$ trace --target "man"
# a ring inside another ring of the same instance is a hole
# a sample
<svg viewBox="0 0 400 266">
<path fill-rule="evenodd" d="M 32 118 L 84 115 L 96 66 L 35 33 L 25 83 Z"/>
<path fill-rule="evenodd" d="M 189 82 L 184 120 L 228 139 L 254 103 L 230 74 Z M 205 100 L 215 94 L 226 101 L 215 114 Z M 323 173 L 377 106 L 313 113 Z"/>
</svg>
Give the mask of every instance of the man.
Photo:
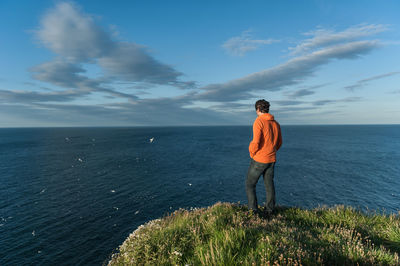
<svg viewBox="0 0 400 266">
<path fill-rule="evenodd" d="M 261 175 L 263 175 L 264 184 L 266 189 L 267 198 L 265 208 L 267 214 L 271 214 L 275 207 L 275 202 L 274 173 L 274 168 L 276 160 L 276 152 L 281 147 L 282 143 L 281 129 L 279 123 L 274 120 L 274 116 L 269 113 L 270 103 L 263 99 L 256 101 L 255 106 L 256 112 L 258 116 L 254 122 L 253 127 L 253 139 L 249 145 L 249 149 L 251 160 L 246 179 L 246 192 L 248 200 L 248 206 L 251 211 L 258 213 L 258 207 L 256 193 L 256 185 Z"/>
</svg>

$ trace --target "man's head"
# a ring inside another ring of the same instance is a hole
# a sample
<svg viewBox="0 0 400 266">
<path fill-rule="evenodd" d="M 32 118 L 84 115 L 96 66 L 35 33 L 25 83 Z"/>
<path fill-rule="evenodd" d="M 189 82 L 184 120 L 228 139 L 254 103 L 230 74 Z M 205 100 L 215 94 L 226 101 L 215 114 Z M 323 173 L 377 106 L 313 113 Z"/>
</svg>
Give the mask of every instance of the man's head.
<svg viewBox="0 0 400 266">
<path fill-rule="evenodd" d="M 263 113 L 268 113 L 269 111 L 270 103 L 267 101 L 263 99 L 262 100 L 258 100 L 255 104 L 255 108 L 257 112 L 257 115 L 259 115 Z"/>
</svg>

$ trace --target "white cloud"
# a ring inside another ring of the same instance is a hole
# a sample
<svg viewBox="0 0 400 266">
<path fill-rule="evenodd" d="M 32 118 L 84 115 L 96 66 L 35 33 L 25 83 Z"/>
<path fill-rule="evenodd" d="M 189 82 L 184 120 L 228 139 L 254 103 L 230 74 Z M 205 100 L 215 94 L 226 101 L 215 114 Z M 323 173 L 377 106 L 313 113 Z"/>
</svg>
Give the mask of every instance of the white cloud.
<svg viewBox="0 0 400 266">
<path fill-rule="evenodd" d="M 144 46 L 131 42 L 125 43 L 114 40 L 112 35 L 101 28 L 92 17 L 82 12 L 77 6 L 67 3 L 61 3 L 46 14 L 42 21 L 41 27 L 37 32 L 38 36 L 48 48 L 58 55 L 54 60 L 32 67 L 30 71 L 35 79 L 62 87 L 65 91 L 41 92 L 0 90 L 1 110 L 38 120 L 60 123 L 61 116 L 66 125 L 144 125 L 149 124 L 166 125 L 215 124 L 236 124 L 240 121 L 249 121 L 253 116 L 252 105 L 247 112 L 246 100 L 265 96 L 266 92 L 283 90 L 289 86 L 301 84 L 305 80 L 315 74 L 319 67 L 334 60 L 357 58 L 370 52 L 380 46 L 380 42 L 376 40 L 366 40 L 361 38 L 383 31 L 384 26 L 376 25 L 352 27 L 330 38 L 325 38 L 330 34 L 320 33 L 308 33 L 315 37 L 305 41 L 296 51 L 297 56 L 277 66 L 219 84 L 210 84 L 181 96 L 171 98 L 141 99 L 135 95 L 120 92 L 110 86 L 120 83 L 132 88 L 147 88 L 156 85 L 168 85 L 181 88 L 194 86 L 194 82 L 179 81 L 183 74 L 171 66 L 160 62 L 153 57 Z M 315 101 L 275 101 L 281 114 L 321 109 L 325 105 L 358 101 L 359 97 L 340 99 L 327 99 Z M 246 32 L 240 36 L 229 40 L 224 44 L 226 49 L 233 54 L 242 55 L 261 46 L 275 42 L 277 40 L 255 40 Z M 86 105 L 68 104 L 74 100 L 78 100 L 98 92 L 106 93 L 106 97 L 115 97 L 110 104 L 90 104 Z M 83 66 L 87 62 L 98 64 L 107 76 L 96 79 L 89 78 Z M 312 94 L 317 87 L 304 88 L 288 95 L 293 98 Z M 201 108 L 195 105 L 196 101 L 208 103 L 211 108 Z M 360 81 L 362 84 L 389 74 L 389 73 Z M 349 32 L 356 32 L 358 28 L 358 37 L 350 37 Z"/>
<path fill-rule="evenodd" d="M 0 104 L 0 112 L 5 113 L 11 113 L 25 118 L 29 120 L 44 122 L 48 125 L 55 126 L 124 126 L 135 125 L 133 126 L 148 125 L 166 126 L 177 125 L 229 125 L 236 124 L 240 121 L 249 121 L 248 116 L 246 119 L 223 112 L 219 112 L 205 108 L 183 108 L 184 103 L 178 98 L 161 98 L 153 99 L 139 100 L 135 102 L 130 102 L 95 105 L 88 105 L 29 101 L 29 104 L 20 104 L 14 103 Z M 24 102 L 28 102 L 28 99 L 18 99 Z M 2 91 L 0 91 L 0 97 L 2 97 Z M 16 95 L 12 95 L 13 99 L 15 99 Z"/>
<path fill-rule="evenodd" d="M 329 62 L 334 59 L 352 59 L 357 58 L 361 55 L 368 53 L 379 46 L 379 41 L 358 41 L 329 47 L 314 52 L 310 54 L 294 58 L 280 65 L 240 78 L 236 79 L 220 84 L 212 84 L 201 88 L 202 92 L 195 97 L 199 100 L 218 101 L 234 101 L 250 99 L 257 96 L 253 92 L 260 91 L 278 91 L 288 86 L 300 83 L 313 74 L 318 67 Z"/>
<path fill-rule="evenodd" d="M 364 79 L 357 81 L 355 84 L 351 85 L 345 87 L 345 89 L 352 91 L 353 91 L 366 85 L 372 81 L 385 78 L 391 76 L 400 74 L 399 70 L 395 72 L 391 72 L 383 74 L 378 75 Z"/>
<path fill-rule="evenodd" d="M 52 61 L 46 62 L 33 67 L 29 70 L 32 72 L 34 78 L 41 81 L 48 82 L 55 85 L 66 88 L 75 88 L 80 87 L 79 84 L 89 80 L 83 75 L 86 71 L 78 65 L 61 59 L 57 59 Z"/>
<path fill-rule="evenodd" d="M 65 90 L 61 92 L 42 92 L 15 90 L 16 91 L 0 90 L 0 102 L 7 104 L 11 103 L 16 104 L 22 104 L 26 105 L 38 102 L 38 103 L 49 102 L 61 102 L 70 101 L 83 96 L 87 95 L 87 92 L 78 91 L 74 90 Z"/>
<path fill-rule="evenodd" d="M 343 42 L 356 40 L 361 38 L 377 34 L 388 30 L 388 26 L 380 24 L 362 24 L 351 27 L 339 32 L 334 32 L 336 31 L 321 28 L 316 30 L 305 33 L 304 35 L 313 37 L 300 42 L 297 46 L 289 48 L 292 55 L 296 55 L 301 53 L 308 52 L 311 50 L 332 45 L 338 44 Z"/>
<path fill-rule="evenodd" d="M 171 85 L 180 88 L 191 88 L 195 85 L 194 82 L 186 82 L 178 80 L 183 74 L 175 69 L 171 66 L 160 62 L 152 56 L 144 46 L 131 42 L 122 42 L 113 40 L 113 34 L 106 31 L 100 26 L 96 22 L 92 16 L 84 13 L 77 5 L 67 2 L 61 2 L 47 12 L 42 19 L 40 27 L 36 32 L 37 36 L 41 42 L 65 61 L 76 64 L 88 62 L 94 63 L 98 63 L 105 73 L 118 79 L 133 82 L 145 82 L 160 85 Z M 56 66 L 61 59 L 57 58 L 54 63 L 47 63 L 46 68 L 48 68 L 52 65 Z M 40 80 L 44 81 L 45 76 L 42 75 Z"/>
<path fill-rule="evenodd" d="M 67 88 L 68 90 L 51 94 L 51 99 L 57 99 L 57 101 L 68 101 L 83 95 L 89 94 L 93 92 L 103 92 L 111 95 L 115 97 L 121 97 L 130 100 L 135 100 L 138 98 L 134 95 L 119 92 L 110 88 L 107 88 L 102 85 L 102 79 L 97 80 L 88 78 L 84 74 L 86 71 L 77 64 L 71 63 L 67 61 L 59 59 L 55 59 L 54 61 L 46 62 L 31 68 L 30 71 L 35 79 L 53 84 L 62 88 Z M 43 101 L 48 101 L 45 99 L 49 98 L 49 94 L 34 94 L 37 98 L 43 95 Z M 73 94 L 67 93 L 71 88 L 77 92 Z M 62 96 L 70 96 L 63 99 Z M 25 99 L 29 99 L 29 97 L 25 97 Z M 57 95 L 61 97 L 56 97 Z"/>
<path fill-rule="evenodd" d="M 260 46 L 274 43 L 279 42 L 279 40 L 271 39 L 252 39 L 252 37 L 250 33 L 250 31 L 244 31 L 240 36 L 229 38 L 222 46 L 229 54 L 237 56 L 242 56 L 246 54 L 247 52 L 258 49 Z"/>
<path fill-rule="evenodd" d="M 89 15 L 83 13 L 77 5 L 69 2 L 62 2 L 57 4 L 55 8 L 48 10 L 41 20 L 40 27 L 36 32 L 38 37 L 43 43 L 47 47 L 57 54 L 74 61 L 84 61 L 104 55 L 113 49 L 114 44 L 108 33 L 95 23 L 94 19 Z"/>
<path fill-rule="evenodd" d="M 312 86 L 304 87 L 295 91 L 287 92 L 284 94 L 289 98 L 294 99 L 302 97 L 309 95 L 315 94 L 315 89 L 318 89 L 325 86 L 329 84 L 330 83 L 323 83 L 325 84 L 321 84 Z"/>
<path fill-rule="evenodd" d="M 367 25 L 363 24 L 347 28 L 341 32 L 334 32 L 321 29 L 305 33 L 314 37 L 304 41 L 293 49 L 293 54 L 302 53 L 284 63 L 274 67 L 236 79 L 219 84 L 211 84 L 201 88 L 202 92 L 193 97 L 197 100 L 216 102 L 221 101 L 231 102 L 255 98 L 267 91 L 278 91 L 292 85 L 299 84 L 309 77 L 313 75 L 319 66 L 326 64 L 335 59 L 355 59 L 381 46 L 381 43 L 377 40 L 366 40 L 362 37 L 370 36 L 387 30 L 387 25 Z M 299 96 L 313 93 L 309 90 L 299 92 Z"/>
<path fill-rule="evenodd" d="M 182 74 L 169 65 L 159 63 L 159 62 L 149 55 L 144 47 L 133 43 L 119 43 L 112 51 L 106 55 L 99 58 L 98 61 L 100 66 L 111 74 L 122 80 L 141 82 L 147 82 L 147 83 L 177 86 L 182 85 L 185 83 L 177 80 Z M 195 84 L 190 85 L 188 82 L 188 87 Z"/>
</svg>

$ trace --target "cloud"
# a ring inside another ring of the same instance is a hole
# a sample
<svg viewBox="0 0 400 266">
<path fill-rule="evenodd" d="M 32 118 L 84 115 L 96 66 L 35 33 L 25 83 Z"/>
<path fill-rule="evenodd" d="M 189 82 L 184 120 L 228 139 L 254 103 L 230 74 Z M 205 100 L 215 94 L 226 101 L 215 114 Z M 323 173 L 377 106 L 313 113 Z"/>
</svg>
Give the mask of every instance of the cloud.
<svg viewBox="0 0 400 266">
<path fill-rule="evenodd" d="M 0 90 L 0 102 L 4 103 L 8 103 L 28 105 L 34 103 L 57 102 L 68 102 L 81 99 L 86 96 L 90 95 L 94 91 L 90 90 L 68 89 L 67 90 L 46 92 L 42 92 L 19 90 Z M 103 88 L 99 87 L 95 91 L 106 93 L 106 97 L 111 98 L 126 99 L 130 101 L 135 101 L 139 98 L 135 96 L 115 91 L 111 89 Z"/>
<path fill-rule="evenodd" d="M 210 84 L 198 89 L 194 81 L 181 81 L 183 74 L 170 65 L 162 63 L 152 56 L 146 47 L 132 42 L 122 42 L 114 40 L 114 36 L 101 28 L 92 17 L 82 12 L 75 4 L 62 3 L 47 12 L 37 33 L 43 44 L 57 54 L 53 60 L 35 66 L 30 69 L 33 78 L 63 88 L 50 91 L 30 91 L 0 90 L 0 111 L 6 113 L 10 112 L 33 121 L 45 121 L 52 125 L 84 125 L 88 126 L 103 125 L 113 126 L 130 125 L 220 125 L 239 124 L 254 119 L 254 106 L 243 102 L 260 97 L 264 98 L 266 93 L 282 90 L 294 85 L 298 86 L 317 71 L 319 67 L 334 60 L 358 58 L 381 46 L 378 40 L 361 40 L 310 46 L 311 48 L 304 49 L 305 53 L 292 58 L 281 64 L 249 75 L 218 84 Z M 308 87 L 301 87 L 296 91 L 287 94 L 290 99 L 272 101 L 277 113 L 290 118 L 291 113 L 321 110 L 325 105 L 357 101 L 361 98 L 330 99 L 315 101 L 300 101 L 294 99 L 313 94 L 316 89 L 327 84 Z M 168 98 L 142 99 L 134 95 L 117 90 L 143 90 L 160 85 L 166 85 L 181 88 L 196 88 L 180 96 Z M 239 55 L 268 43 L 268 40 L 254 40 L 245 32 L 231 48 Z M 84 67 L 86 63 L 97 64 L 105 75 L 98 78 L 90 78 Z M 113 99 L 97 104 L 83 104 L 81 100 L 92 96 Z M 60 21 L 54 21 L 57 16 Z M 64 37 L 70 35 L 70 40 Z"/>
<path fill-rule="evenodd" d="M 289 98 L 294 99 L 302 97 L 309 95 L 315 94 L 315 89 L 318 89 L 325 86 L 329 84 L 330 83 L 323 83 L 325 84 L 321 84 L 312 86 L 305 87 L 302 89 L 290 92 L 286 92 L 285 95 Z"/>
<path fill-rule="evenodd" d="M 58 59 L 53 61 L 43 63 L 33 67 L 29 69 L 34 79 L 42 81 L 48 82 L 54 85 L 66 88 L 76 88 L 81 86 L 79 85 L 90 80 L 87 77 L 80 74 L 87 72 L 76 64 L 68 62 L 63 60 Z"/>
<path fill-rule="evenodd" d="M 107 88 L 101 84 L 101 79 L 99 80 L 91 79 L 83 75 L 86 71 L 77 64 L 68 62 L 60 59 L 57 59 L 53 61 L 43 63 L 30 69 L 32 74 L 35 79 L 46 82 L 64 88 L 76 90 L 74 94 L 76 97 L 96 92 L 103 92 L 117 97 L 121 97 L 130 100 L 135 100 L 139 97 L 133 95 L 119 92 L 111 88 Z M 66 95 L 70 95 L 68 90 L 49 94 L 36 94 L 36 96 L 43 96 L 45 102 L 49 96 L 53 97 L 57 94 L 61 96 Z M 71 97 L 66 97 L 64 101 L 68 101 L 72 99 Z M 23 91 L 18 93 L 23 94 Z"/>
<path fill-rule="evenodd" d="M 236 56 L 242 56 L 246 54 L 247 52 L 258 49 L 260 46 L 274 43 L 279 42 L 279 40 L 271 39 L 264 39 L 266 40 L 258 39 L 252 39 L 252 37 L 249 30 L 248 31 L 244 31 L 240 36 L 229 38 L 222 46 L 229 54 Z"/>
<path fill-rule="evenodd" d="M 115 44 L 110 37 L 109 33 L 105 32 L 101 27 L 96 24 L 93 17 L 83 13 L 79 6 L 70 2 L 62 2 L 57 4 L 55 8 L 48 10 L 41 20 L 41 25 L 40 29 L 36 31 L 38 37 L 43 44 L 57 54 L 71 60 L 80 62 L 89 60 L 106 54 L 113 49 Z"/>
<path fill-rule="evenodd" d="M 344 88 L 350 91 L 355 91 L 353 90 L 361 88 L 366 85 L 372 81 L 385 78 L 391 76 L 400 74 L 399 70 L 395 72 L 391 72 L 379 75 L 357 81 L 355 84 L 347 86 Z"/>
<path fill-rule="evenodd" d="M 120 80 L 124 80 L 132 82 L 145 82 L 160 85 L 169 85 L 181 88 L 194 88 L 195 82 L 184 82 L 177 79 L 184 75 L 171 66 L 160 62 L 149 53 L 145 46 L 137 44 L 133 42 L 121 42 L 113 39 L 113 34 L 106 31 L 98 25 L 93 17 L 85 13 L 75 4 L 68 2 L 61 2 L 47 12 L 41 20 L 40 27 L 36 32 L 38 39 L 47 47 L 64 60 L 71 63 L 70 67 L 76 67 L 72 72 L 70 69 L 63 69 L 67 75 L 74 71 L 80 73 L 84 72 L 77 66 L 71 65 L 88 62 L 98 64 L 102 69 L 104 73 Z M 59 67 L 59 57 L 54 64 L 48 63 L 42 67 L 46 67 L 48 73 L 50 66 Z M 46 77 L 37 75 L 33 77 L 39 77 L 44 82 Z"/>
<path fill-rule="evenodd" d="M 118 43 L 115 48 L 107 55 L 99 58 L 98 61 L 100 66 L 111 74 L 122 80 L 141 82 L 145 82 L 153 84 L 170 85 L 182 88 L 188 87 L 192 87 L 196 84 L 193 82 L 185 82 L 177 81 L 178 77 L 183 75 L 182 73 L 177 71 L 172 67 L 168 65 L 159 63 L 159 62 L 149 55 L 144 47 L 133 43 Z"/>
<path fill-rule="evenodd" d="M 331 99 L 323 100 L 309 101 L 289 100 L 276 100 L 271 103 L 276 104 L 280 106 L 290 106 L 303 105 L 307 105 L 311 104 L 313 106 L 321 106 L 329 104 L 333 104 L 347 102 L 356 102 L 361 100 L 363 98 L 359 97 L 346 97 L 348 98 L 338 99 Z"/>
<path fill-rule="evenodd" d="M 87 93 L 81 91 L 71 90 L 67 90 L 60 92 L 51 92 L 49 93 L 29 91 L 18 91 L 0 90 L 0 102 L 5 103 L 12 103 L 17 104 L 15 103 L 29 104 L 37 102 L 60 102 L 71 101 L 81 97 L 87 95 Z"/>
<path fill-rule="evenodd" d="M 279 116 L 280 118 L 283 114 L 290 113 L 294 113 L 292 112 L 299 113 L 305 111 L 310 111 L 310 110 L 314 111 L 319 109 L 318 107 L 312 106 L 296 107 L 298 106 L 287 106 L 283 107 L 280 107 L 275 110 L 275 113 L 280 115 Z M 289 118 L 291 116 L 285 116 Z"/>
<path fill-rule="evenodd" d="M 277 104 L 281 106 L 287 106 L 300 105 L 305 103 L 307 103 L 303 101 L 289 100 L 275 100 L 277 101 L 272 101 L 272 102 Z"/>
<path fill-rule="evenodd" d="M 325 48 L 306 55 L 294 58 L 280 65 L 237 79 L 232 80 L 221 84 L 212 84 L 201 88 L 202 92 L 193 97 L 197 100 L 212 101 L 234 101 L 252 99 L 250 98 L 259 97 L 255 92 L 272 91 L 278 91 L 288 86 L 298 84 L 304 81 L 307 77 L 311 76 L 318 67 L 329 62 L 334 59 L 354 59 L 368 53 L 379 46 L 379 42 L 373 40 L 369 41 L 356 41 Z"/>
<path fill-rule="evenodd" d="M 316 30 L 305 33 L 304 35 L 308 36 L 312 36 L 312 38 L 306 39 L 296 46 L 289 48 L 292 55 L 296 55 L 302 53 L 318 48 L 325 47 L 348 41 L 356 40 L 360 38 L 369 36 L 377 34 L 388 30 L 388 26 L 380 24 L 363 24 L 350 27 L 342 31 L 338 32 L 321 28 Z"/>
<path fill-rule="evenodd" d="M 235 117 L 238 113 L 247 113 L 251 115 L 252 113 L 254 116 L 254 104 L 235 103 L 229 102 L 225 102 L 221 103 L 213 104 L 207 107 L 207 109 L 212 110 L 219 112 L 233 114 L 231 113 L 235 113 Z"/>
<path fill-rule="evenodd" d="M 331 104 L 347 102 L 356 102 L 362 100 L 362 98 L 360 97 L 347 97 L 347 98 L 331 100 L 320 100 L 314 101 L 311 103 L 315 106 L 322 106 L 327 104 Z"/>
<path fill-rule="evenodd" d="M 36 86 L 38 85 L 32 82 L 26 81 L 27 82 L 22 82 L 23 85 L 32 86 Z"/>
<path fill-rule="evenodd" d="M 315 93 L 316 92 L 310 89 L 301 89 L 293 92 L 287 93 L 285 94 L 290 98 L 294 99 L 302 97 L 309 95 L 311 95 Z"/>
<path fill-rule="evenodd" d="M 183 125 L 233 125 L 238 123 L 238 121 L 250 121 L 247 116 L 244 120 L 240 115 L 233 117 L 230 113 L 220 112 L 206 108 L 184 108 L 186 101 L 179 98 L 159 98 L 157 99 L 144 99 L 132 102 L 92 105 L 57 103 L 31 102 L 28 104 L 0 104 L 0 112 L 11 113 L 25 118 L 31 120 L 44 122 L 48 125 L 57 126 L 61 125 L 78 126 L 142 126 L 155 125 L 160 126 Z"/>
</svg>

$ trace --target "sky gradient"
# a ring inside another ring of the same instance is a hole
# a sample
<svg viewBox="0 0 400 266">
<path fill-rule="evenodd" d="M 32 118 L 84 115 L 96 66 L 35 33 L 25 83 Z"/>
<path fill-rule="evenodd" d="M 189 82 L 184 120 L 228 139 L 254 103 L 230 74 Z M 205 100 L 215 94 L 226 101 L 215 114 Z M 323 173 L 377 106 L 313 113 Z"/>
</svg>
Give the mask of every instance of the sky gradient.
<svg viewBox="0 0 400 266">
<path fill-rule="evenodd" d="M 190 125 L 251 125 L 256 116 L 254 106 L 256 100 L 265 99 L 271 102 L 270 111 L 281 124 L 400 124 L 400 1 L 116 1 L 18 1 L 2 0 L 0 4 L 0 15 L 3 21 L 0 25 L 0 127 L 99 126 L 167 126 Z"/>
</svg>

